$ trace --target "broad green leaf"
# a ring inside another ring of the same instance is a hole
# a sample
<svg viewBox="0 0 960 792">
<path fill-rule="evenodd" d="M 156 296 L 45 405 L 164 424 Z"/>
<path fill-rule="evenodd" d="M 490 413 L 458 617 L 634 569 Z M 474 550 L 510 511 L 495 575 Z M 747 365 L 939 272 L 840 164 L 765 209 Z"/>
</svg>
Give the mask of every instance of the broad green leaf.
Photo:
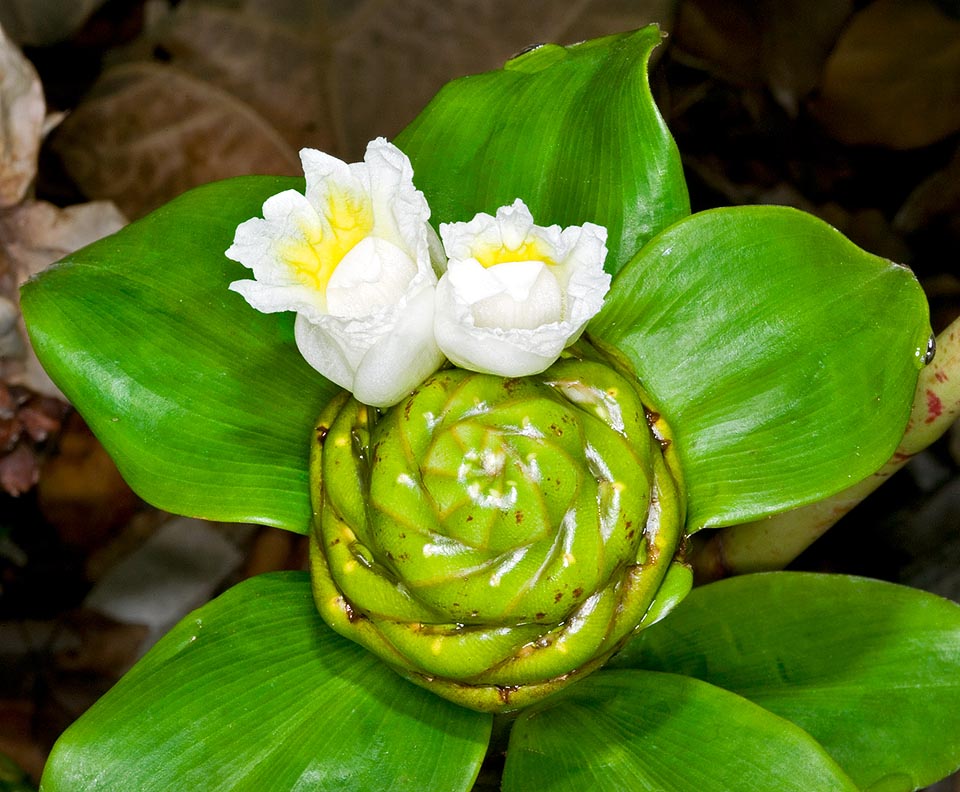
<svg viewBox="0 0 960 792">
<path fill-rule="evenodd" d="M 210 184 L 190 192 L 120 232 L 74 254 L 23 288 L 22 307 L 36 352 L 47 371 L 96 432 L 129 483 L 143 498 L 168 511 L 220 520 L 260 522 L 304 533 L 311 517 L 307 484 L 309 438 L 315 419 L 336 389 L 303 361 L 293 341 L 293 314 L 261 315 L 227 287 L 231 281 L 249 276 L 249 271 L 224 256 L 239 222 L 260 214 L 264 199 L 286 188 L 303 188 L 300 180 L 265 177 L 249 177 Z"/>
<path fill-rule="evenodd" d="M 735 695 L 698 680 L 672 674 L 632 671 L 606 671 L 593 675 L 543 704 L 521 714 L 511 734 L 504 776 L 503 792 L 524 792 L 536 789 L 545 792 L 692 792 L 824 792 L 855 791 L 857 787 L 811 737 L 796 726 Z"/>
<path fill-rule="evenodd" d="M 906 792 L 932 783 L 960 767 L 960 605 L 910 588 L 860 578 L 796 573 L 770 573 L 733 578 L 694 590 L 668 618 L 638 635 L 609 666 L 654 669 L 689 675 L 732 691 L 797 724 L 817 739 L 862 788 L 880 792 Z"/>
<path fill-rule="evenodd" d="M 502 70 L 463 78 L 447 84 L 395 142 L 412 159 L 416 183 L 430 201 L 433 222 L 466 221 L 481 211 L 493 214 L 497 208 L 522 197 L 539 225 L 597 223 L 609 229 L 607 269 L 616 273 L 654 233 L 689 213 L 689 203 L 678 150 L 655 105 L 646 79 L 649 54 L 662 38 L 654 25 L 639 31 L 598 39 L 568 47 L 544 45 L 510 60 Z"/>
<path fill-rule="evenodd" d="M 910 270 L 862 251 L 830 226 L 807 214 L 785 207 L 755 206 L 712 210 L 686 218 L 654 238 L 617 277 L 604 308 L 589 328 L 591 333 L 620 350 L 634 366 L 640 380 L 673 430 L 689 491 L 688 531 L 744 522 L 827 497 L 871 474 L 892 454 L 903 433 L 930 332 L 926 299 Z"/>
<path fill-rule="evenodd" d="M 42 792 L 172 792 L 200 790 L 274 792 L 334 790 L 469 790 L 476 776 L 488 742 L 492 717 L 460 708 L 403 680 L 365 650 L 337 635 L 323 624 L 314 608 L 306 573 L 278 573 L 247 580 L 184 619 L 59 739 L 44 772 Z"/>
</svg>

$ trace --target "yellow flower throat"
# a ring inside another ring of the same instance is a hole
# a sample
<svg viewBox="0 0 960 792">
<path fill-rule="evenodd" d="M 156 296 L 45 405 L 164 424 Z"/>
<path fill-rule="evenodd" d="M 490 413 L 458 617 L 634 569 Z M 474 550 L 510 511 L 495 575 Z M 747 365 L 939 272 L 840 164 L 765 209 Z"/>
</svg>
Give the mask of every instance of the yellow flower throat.
<svg viewBox="0 0 960 792">
<path fill-rule="evenodd" d="M 352 248 L 369 235 L 373 228 L 373 213 L 371 201 L 367 196 L 331 189 L 327 196 L 322 214 L 327 223 L 302 221 L 299 225 L 301 237 L 284 240 L 279 246 L 277 254 L 289 267 L 294 278 L 304 285 L 325 294 L 329 281 L 340 262 Z"/>
<path fill-rule="evenodd" d="M 540 240 L 535 238 L 524 241 L 518 248 L 510 248 L 502 244 L 498 246 L 488 245 L 475 247 L 471 251 L 474 258 L 486 269 L 506 262 L 541 261 L 548 265 L 557 264 L 550 256 L 551 250 Z"/>
</svg>

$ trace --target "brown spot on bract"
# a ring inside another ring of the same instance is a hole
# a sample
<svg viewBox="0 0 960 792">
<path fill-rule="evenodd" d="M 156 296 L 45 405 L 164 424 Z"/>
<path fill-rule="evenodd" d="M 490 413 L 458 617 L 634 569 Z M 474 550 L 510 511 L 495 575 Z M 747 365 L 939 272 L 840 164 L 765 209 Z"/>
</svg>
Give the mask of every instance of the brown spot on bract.
<svg viewBox="0 0 960 792">
<path fill-rule="evenodd" d="M 349 622 L 354 623 L 364 617 L 359 613 L 358 613 L 346 599 L 342 597 L 342 606 L 345 614 Z"/>
<path fill-rule="evenodd" d="M 943 413 L 943 405 L 941 399 L 934 391 L 927 389 L 926 393 L 927 409 L 927 416 L 924 423 L 933 423 Z"/>
<path fill-rule="evenodd" d="M 546 614 L 542 612 L 539 612 L 535 614 L 535 619 L 537 620 L 541 620 L 545 618 Z"/>
<path fill-rule="evenodd" d="M 583 593 L 583 589 L 580 587 L 578 587 L 573 590 L 572 594 L 573 594 L 574 598 L 579 598 L 581 597 Z"/>
<path fill-rule="evenodd" d="M 498 696 L 503 703 L 508 703 L 512 694 L 519 689 L 519 686 L 496 686 Z"/>
<path fill-rule="evenodd" d="M 523 522 L 524 516 L 522 511 L 517 511 L 515 514 L 515 520 L 517 524 L 519 524 Z"/>
<path fill-rule="evenodd" d="M 559 602 L 562 598 L 563 596 L 563 592 L 556 592 L 554 599 L 555 602 Z"/>
<path fill-rule="evenodd" d="M 337 537 L 333 539 L 334 540 L 330 543 L 330 547 L 333 547 L 337 545 L 341 542 L 341 538 Z"/>
<path fill-rule="evenodd" d="M 321 425 L 316 428 L 317 438 L 317 442 L 321 445 L 323 445 L 329 430 L 329 427 Z"/>
</svg>

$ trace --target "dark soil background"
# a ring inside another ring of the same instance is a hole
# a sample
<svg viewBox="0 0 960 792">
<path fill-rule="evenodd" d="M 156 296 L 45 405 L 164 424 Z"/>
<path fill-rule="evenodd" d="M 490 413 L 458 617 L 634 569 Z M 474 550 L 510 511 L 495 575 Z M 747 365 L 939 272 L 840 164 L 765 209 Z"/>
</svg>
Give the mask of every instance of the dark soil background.
<svg viewBox="0 0 960 792">
<path fill-rule="evenodd" d="M 61 256 L 201 183 L 243 173 L 299 173 L 297 149 L 312 145 L 354 162 L 373 136 L 395 136 L 447 79 L 493 68 L 534 42 L 567 43 L 658 22 L 667 33 L 650 72 L 655 95 L 683 154 L 694 210 L 747 202 L 789 204 L 823 217 L 867 250 L 913 267 L 931 301 L 935 332 L 960 314 L 960 5 L 956 0 L 580 0 L 573 2 L 494 0 L 87 0 L 67 5 L 53 0 L 3 0 L 0 24 L 36 70 L 46 103 L 46 125 L 24 134 L 0 112 L 0 153 L 22 146 L 31 165 L 21 192 L 3 195 L 6 164 L 0 161 L 0 749 L 15 765 L 6 769 L 0 755 L 0 790 L 37 781 L 52 742 L 175 620 L 233 582 L 258 572 L 305 565 L 304 540 L 269 529 L 172 518 L 144 504 L 127 488 L 93 435 L 38 371 L 16 321 L 16 284 Z M 960 435 L 954 428 L 796 560 L 797 568 L 855 573 L 902 582 L 960 600 Z M 0 79 L 0 108 L 16 120 L 45 114 L 28 76 L 20 80 L 21 105 Z M 946 780 L 936 790 L 960 790 L 960 781 Z"/>
</svg>

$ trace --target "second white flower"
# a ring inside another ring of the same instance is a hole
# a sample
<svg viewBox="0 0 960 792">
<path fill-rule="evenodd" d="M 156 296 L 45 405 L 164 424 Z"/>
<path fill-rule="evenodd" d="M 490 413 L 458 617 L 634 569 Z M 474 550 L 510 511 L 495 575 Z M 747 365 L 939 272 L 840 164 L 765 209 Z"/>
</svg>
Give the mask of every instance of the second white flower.
<svg viewBox="0 0 960 792">
<path fill-rule="evenodd" d="M 435 334 L 440 349 L 457 367 L 504 376 L 522 376 L 541 372 L 555 361 L 565 347 L 577 340 L 589 320 L 599 311 L 610 285 L 610 276 L 602 269 L 606 253 L 606 228 L 589 223 L 565 228 L 537 226 L 524 202 L 518 198 L 512 205 L 498 209 L 495 217 L 481 212 L 469 222 L 441 224 L 440 233 L 449 262 L 436 291 Z"/>
</svg>

